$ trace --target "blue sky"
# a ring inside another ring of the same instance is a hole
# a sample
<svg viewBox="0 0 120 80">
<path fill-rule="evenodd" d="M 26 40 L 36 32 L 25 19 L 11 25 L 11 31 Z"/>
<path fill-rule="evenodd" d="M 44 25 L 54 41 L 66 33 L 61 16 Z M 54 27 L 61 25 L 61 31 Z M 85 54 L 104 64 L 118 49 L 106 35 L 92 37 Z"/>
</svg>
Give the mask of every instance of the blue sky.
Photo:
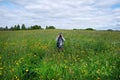
<svg viewBox="0 0 120 80">
<path fill-rule="evenodd" d="M 120 3 L 116 4 L 118 3 L 115 4 L 110 7 L 113 9 L 120 8 Z"/>
<path fill-rule="evenodd" d="M 120 0 L 0 0 L 0 27 L 4 27 L 6 26 L 10 27 L 16 24 L 24 24 L 29 27 L 29 26 L 37 24 L 37 25 L 41 25 L 44 28 L 47 24 L 48 26 L 51 25 L 56 26 L 56 28 L 61 29 L 71 29 L 75 28 L 80 29 L 84 29 L 90 27 L 96 29 L 115 29 L 120 30 Z"/>
<path fill-rule="evenodd" d="M 11 9 L 17 9 L 17 5 L 12 3 L 13 2 L 11 2 L 7 0 L 3 0 L 0 2 L 0 6 L 1 6 Z"/>
</svg>

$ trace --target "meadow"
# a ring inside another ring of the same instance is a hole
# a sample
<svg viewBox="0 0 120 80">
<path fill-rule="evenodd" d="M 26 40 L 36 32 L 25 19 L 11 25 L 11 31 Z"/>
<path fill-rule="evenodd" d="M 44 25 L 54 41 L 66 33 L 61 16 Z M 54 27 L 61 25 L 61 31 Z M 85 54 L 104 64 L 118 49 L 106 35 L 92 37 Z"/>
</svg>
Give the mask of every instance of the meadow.
<svg viewBox="0 0 120 80">
<path fill-rule="evenodd" d="M 120 31 L 99 31 L 79 30 L 24 30 L 22 31 L 0 31 L 0 80 L 120 80 Z M 64 51 L 58 52 L 56 48 L 56 42 L 55 40 L 57 36 L 60 32 L 62 32 L 66 40 L 64 44 Z"/>
</svg>

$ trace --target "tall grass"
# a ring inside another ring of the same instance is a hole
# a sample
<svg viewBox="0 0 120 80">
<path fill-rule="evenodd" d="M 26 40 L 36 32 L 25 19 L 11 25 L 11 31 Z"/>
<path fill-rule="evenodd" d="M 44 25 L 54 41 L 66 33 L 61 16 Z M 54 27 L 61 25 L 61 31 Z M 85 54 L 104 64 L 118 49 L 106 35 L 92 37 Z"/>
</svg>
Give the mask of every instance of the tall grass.
<svg viewBox="0 0 120 80">
<path fill-rule="evenodd" d="M 29 31 L 1 31 L 0 34 L 0 79 L 5 80 L 119 80 L 120 78 L 120 32 L 97 31 L 93 31 L 73 30 L 31 30 Z M 63 52 L 57 52 L 56 47 L 56 43 L 55 39 L 59 32 L 62 32 L 66 40 L 65 43 Z"/>
</svg>

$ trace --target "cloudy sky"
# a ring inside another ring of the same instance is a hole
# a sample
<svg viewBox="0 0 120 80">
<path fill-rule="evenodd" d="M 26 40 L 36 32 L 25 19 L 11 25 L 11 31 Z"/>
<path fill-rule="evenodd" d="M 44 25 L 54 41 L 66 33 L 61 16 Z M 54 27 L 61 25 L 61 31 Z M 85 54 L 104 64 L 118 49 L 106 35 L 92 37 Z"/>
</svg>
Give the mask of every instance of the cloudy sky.
<svg viewBox="0 0 120 80">
<path fill-rule="evenodd" d="M 120 30 L 120 0 L 0 0 L 0 27 L 4 27 L 6 26 L 10 27 L 16 24 L 24 24 L 27 26 L 36 25 L 34 24 L 41 25 L 43 28 L 47 25 L 52 25 L 59 29 L 71 29 L 75 28 L 80 29 L 84 29 L 90 27 L 96 29 L 113 29 Z"/>
</svg>

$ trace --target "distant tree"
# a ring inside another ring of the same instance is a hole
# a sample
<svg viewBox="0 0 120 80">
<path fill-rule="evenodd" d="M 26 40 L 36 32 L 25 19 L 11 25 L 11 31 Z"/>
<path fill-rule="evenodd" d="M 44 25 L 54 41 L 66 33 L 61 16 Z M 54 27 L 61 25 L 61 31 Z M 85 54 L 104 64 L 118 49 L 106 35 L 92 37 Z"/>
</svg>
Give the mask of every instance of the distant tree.
<svg viewBox="0 0 120 80">
<path fill-rule="evenodd" d="M 74 28 L 73 30 L 78 30 Z"/>
<path fill-rule="evenodd" d="M 108 29 L 107 31 L 114 31 L 112 29 Z"/>
<path fill-rule="evenodd" d="M 6 25 L 5 30 L 8 30 L 8 26 L 7 27 Z"/>
<path fill-rule="evenodd" d="M 37 25 L 33 25 L 33 27 L 32 25 L 30 29 L 34 30 L 35 29 L 42 29 L 41 26 Z"/>
<path fill-rule="evenodd" d="M 14 30 L 14 27 L 11 27 L 10 30 Z"/>
<path fill-rule="evenodd" d="M 46 29 L 48 29 L 48 26 L 46 26 Z"/>
<path fill-rule="evenodd" d="M 10 28 L 10 30 L 27 30 L 25 29 L 29 30 L 40 29 L 44 29 L 40 27 L 42 26 L 36 25 L 31 26 L 27 28 L 26 28 L 25 24 L 22 24 L 21 27 L 18 23 L 18 25 L 15 25 Z M 2 28 L 1 27 L 1 29 L 2 29 Z"/>
<path fill-rule="evenodd" d="M 46 29 L 57 29 L 53 26 L 48 26 L 50 27 L 46 26 Z"/>
<path fill-rule="evenodd" d="M 91 28 L 87 28 L 84 30 L 89 30 L 93 31 L 95 29 Z"/>
<path fill-rule="evenodd" d="M 16 30 L 20 30 L 20 25 L 19 24 L 16 26 Z"/>
<path fill-rule="evenodd" d="M 49 26 L 49 29 L 55 29 L 55 27 L 53 26 Z"/>
<path fill-rule="evenodd" d="M 22 24 L 22 25 L 21 29 L 24 30 L 26 29 L 25 24 Z"/>
<path fill-rule="evenodd" d="M 13 30 L 17 30 L 17 25 L 14 25 L 14 26 Z"/>
<path fill-rule="evenodd" d="M 0 27 L 1 32 L 3 30 L 5 29 L 2 27 Z"/>
</svg>

